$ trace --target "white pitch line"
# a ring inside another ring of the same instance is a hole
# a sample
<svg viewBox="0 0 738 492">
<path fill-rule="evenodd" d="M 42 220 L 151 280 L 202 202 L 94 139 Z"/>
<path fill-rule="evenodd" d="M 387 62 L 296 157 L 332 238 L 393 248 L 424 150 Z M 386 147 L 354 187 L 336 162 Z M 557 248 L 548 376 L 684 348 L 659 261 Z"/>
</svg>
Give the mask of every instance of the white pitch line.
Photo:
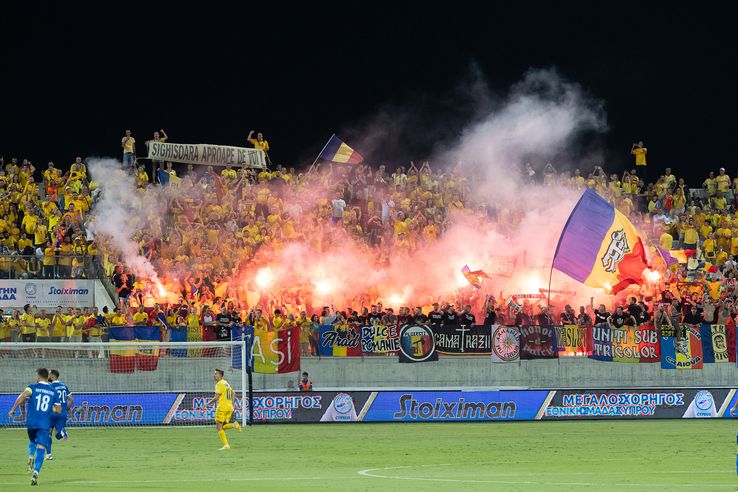
<svg viewBox="0 0 738 492">
<path fill-rule="evenodd" d="M 395 476 L 377 474 L 372 472 L 424 467 L 453 466 L 450 464 L 439 464 L 437 465 L 396 466 L 392 467 L 371 468 L 358 471 L 357 474 L 371 478 L 434 482 L 455 483 L 481 483 L 515 485 L 553 485 L 576 486 L 590 486 L 641 487 L 694 487 L 694 484 L 637 483 L 588 482 L 529 481 L 531 480 L 486 480 L 442 478 Z M 734 483 L 722 483 L 720 484 L 699 484 L 704 488 L 734 486 Z M 719 473 L 729 473 L 726 471 L 719 471 Z"/>
<path fill-rule="evenodd" d="M 196 483 L 213 481 L 210 479 L 178 479 L 174 478 L 170 480 L 165 479 L 143 480 L 89 480 L 65 481 L 64 484 L 87 485 L 122 484 L 139 484 L 162 483 Z M 265 481 L 286 481 L 309 480 L 326 480 L 326 477 L 241 477 L 239 478 L 228 478 L 223 480 L 234 482 Z M 27 482 L 0 482 L 0 486 L 8 486 L 25 485 Z"/>
</svg>

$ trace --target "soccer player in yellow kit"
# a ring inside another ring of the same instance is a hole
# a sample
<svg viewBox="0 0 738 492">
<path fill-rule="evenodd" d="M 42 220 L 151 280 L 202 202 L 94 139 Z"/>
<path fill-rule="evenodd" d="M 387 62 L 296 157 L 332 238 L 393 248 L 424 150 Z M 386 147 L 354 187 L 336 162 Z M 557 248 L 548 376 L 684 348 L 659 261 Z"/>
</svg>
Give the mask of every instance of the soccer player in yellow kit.
<svg viewBox="0 0 738 492">
<path fill-rule="evenodd" d="M 216 368 L 213 375 L 216 382 L 215 389 L 215 396 L 208 402 L 207 406 L 211 405 L 217 401 L 216 414 L 215 419 L 217 432 L 220 439 L 223 444 L 221 451 L 231 449 L 225 434 L 225 430 L 234 428 L 241 432 L 241 425 L 236 421 L 229 423 L 234 409 L 233 402 L 234 393 L 228 382 L 224 378 L 224 371 Z"/>
</svg>

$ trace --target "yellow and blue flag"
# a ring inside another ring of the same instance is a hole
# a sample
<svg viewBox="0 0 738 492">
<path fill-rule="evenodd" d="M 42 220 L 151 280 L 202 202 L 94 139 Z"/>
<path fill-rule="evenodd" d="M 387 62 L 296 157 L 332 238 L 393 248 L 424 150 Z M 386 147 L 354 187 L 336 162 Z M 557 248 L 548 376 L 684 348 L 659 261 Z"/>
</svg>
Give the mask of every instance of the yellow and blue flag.
<svg viewBox="0 0 738 492">
<path fill-rule="evenodd" d="M 643 270 L 649 267 L 642 241 L 634 227 L 627 217 L 591 189 L 587 189 L 582 196 L 572 212 L 563 230 L 554 256 L 553 267 L 580 282 L 587 285 L 606 289 L 616 293 L 632 284 L 642 284 Z"/>
<path fill-rule="evenodd" d="M 317 159 L 320 159 L 342 164 L 360 164 L 365 159 L 360 154 L 333 134 L 320 153 Z"/>
</svg>

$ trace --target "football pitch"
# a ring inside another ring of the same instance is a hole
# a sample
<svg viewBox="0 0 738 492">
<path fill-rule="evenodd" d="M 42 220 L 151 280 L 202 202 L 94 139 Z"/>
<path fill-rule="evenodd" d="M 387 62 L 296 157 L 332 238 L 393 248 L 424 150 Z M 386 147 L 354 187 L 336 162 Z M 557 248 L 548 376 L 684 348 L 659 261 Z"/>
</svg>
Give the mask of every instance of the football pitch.
<svg viewBox="0 0 738 492">
<path fill-rule="evenodd" d="M 39 488 L 53 490 L 227 491 L 232 490 L 541 490 L 736 490 L 735 457 L 735 423 L 721 420 L 644 420 L 634 421 L 449 423 L 261 425 L 227 433 L 232 449 L 222 453 L 214 427 L 70 429 L 70 441 L 54 443 L 54 462 L 46 462 L 41 472 Z M 25 472 L 27 439 L 25 430 L 1 430 L 0 435 L 0 490 L 20 490 L 29 488 L 30 476 Z"/>
</svg>

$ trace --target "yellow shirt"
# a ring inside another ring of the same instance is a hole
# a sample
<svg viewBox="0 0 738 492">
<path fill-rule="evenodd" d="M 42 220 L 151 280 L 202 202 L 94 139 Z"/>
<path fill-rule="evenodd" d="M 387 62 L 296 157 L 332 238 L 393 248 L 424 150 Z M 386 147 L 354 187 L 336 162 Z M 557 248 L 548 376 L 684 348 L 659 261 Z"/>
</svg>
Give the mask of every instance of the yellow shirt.
<svg viewBox="0 0 738 492">
<path fill-rule="evenodd" d="M 256 319 L 253 323 L 253 326 L 255 330 L 261 330 L 265 331 L 268 329 L 268 325 L 265 319 L 263 318 L 258 318 L 260 319 Z"/>
<path fill-rule="evenodd" d="M 66 243 L 62 243 L 60 246 L 60 252 L 58 260 L 58 264 L 64 266 L 71 266 L 71 256 L 73 253 L 73 248 L 72 244 Z"/>
<path fill-rule="evenodd" d="M 18 242 L 18 248 L 21 252 L 22 251 L 28 246 L 32 246 L 33 244 L 32 240 L 28 238 L 24 239 L 20 239 Z"/>
<path fill-rule="evenodd" d="M 261 141 L 257 140 L 258 139 L 250 138 L 252 139 L 248 139 L 248 142 L 252 144 L 256 150 L 257 149 L 268 151 L 269 149 L 269 145 L 267 141 L 265 139 Z"/>
<path fill-rule="evenodd" d="M 715 179 L 713 178 L 707 178 L 703 183 L 706 189 L 708 195 L 714 195 L 715 191 Z"/>
<path fill-rule="evenodd" d="M 731 182 L 729 175 L 726 174 L 722 175 L 718 175 L 715 179 L 716 186 L 718 191 L 723 192 L 727 192 L 730 190 Z"/>
<path fill-rule="evenodd" d="M 46 243 L 48 234 L 48 230 L 45 224 L 38 224 L 34 232 L 34 240 L 36 245 L 42 245 Z"/>
<path fill-rule="evenodd" d="M 30 235 L 34 233 L 35 231 L 38 219 L 38 216 L 34 215 L 25 215 L 22 221 L 22 225 L 25 232 Z"/>
<path fill-rule="evenodd" d="M 50 337 L 49 328 L 51 320 L 47 318 L 37 318 L 35 321 L 37 333 L 37 337 Z"/>
<path fill-rule="evenodd" d="M 646 166 L 646 158 L 647 150 L 644 146 L 644 148 L 634 148 L 631 152 L 635 157 L 635 166 Z"/>
<path fill-rule="evenodd" d="M 131 137 L 124 137 L 123 140 L 123 149 L 124 153 L 132 153 L 134 152 L 135 138 Z"/>
<path fill-rule="evenodd" d="M 287 318 L 281 316 L 279 317 L 275 317 L 272 322 L 272 325 L 274 329 L 274 331 L 277 331 L 281 329 L 287 320 Z"/>
<path fill-rule="evenodd" d="M 669 234 L 665 232 L 660 236 L 659 242 L 661 248 L 668 251 L 672 249 L 673 241 L 673 237 Z"/>
<path fill-rule="evenodd" d="M 0 319 L 0 341 L 10 341 L 7 339 L 10 339 L 11 335 L 10 326 L 9 324 Z"/>
<path fill-rule="evenodd" d="M 113 316 L 110 321 L 111 324 L 115 326 L 123 326 L 127 325 L 127 321 L 125 317 L 126 316 L 120 315 L 116 316 Z"/>
<path fill-rule="evenodd" d="M 56 317 L 53 326 L 52 337 L 62 337 L 66 336 L 66 327 L 65 323 L 72 318 L 66 315 L 61 314 Z"/>
<path fill-rule="evenodd" d="M 735 256 L 738 255 L 738 237 L 733 237 L 731 238 L 730 247 L 730 254 Z"/>
<path fill-rule="evenodd" d="M 706 256 L 709 257 L 714 258 L 715 251 L 716 245 L 716 241 L 713 239 L 706 239 L 703 243 L 702 247 Z"/>
<path fill-rule="evenodd" d="M 406 222 L 401 220 L 396 220 L 393 227 L 395 236 L 399 235 L 401 233 L 407 233 L 408 227 Z"/>
<path fill-rule="evenodd" d="M 725 262 L 727 260 L 728 254 L 728 253 L 724 251 L 721 251 L 717 254 L 716 263 L 718 266 L 722 266 Z"/>
<path fill-rule="evenodd" d="M 33 314 L 23 313 L 20 317 L 20 325 L 22 334 L 32 334 L 36 332 L 35 319 Z"/>
<path fill-rule="evenodd" d="M 56 262 L 56 258 L 55 251 L 54 247 L 49 247 L 44 249 L 44 254 L 43 265 L 46 266 L 53 266 Z M 64 335 L 60 335 L 58 336 L 62 336 Z"/>
<path fill-rule="evenodd" d="M 224 411 L 233 411 L 233 391 L 231 387 L 227 381 L 222 379 L 216 383 L 215 388 L 215 392 L 220 395 L 217 404 L 217 410 Z"/>
<path fill-rule="evenodd" d="M 72 321 L 72 325 L 68 327 L 68 336 L 82 336 L 82 330 L 85 325 L 86 320 L 84 316 L 80 315 L 73 318 Z"/>
<path fill-rule="evenodd" d="M 693 227 L 689 227 L 684 230 L 684 243 L 687 244 L 696 244 L 698 240 L 698 234 L 696 228 Z"/>
<path fill-rule="evenodd" d="M 731 229 L 725 227 L 717 229 L 716 233 L 718 237 L 717 243 L 723 248 L 727 250 L 729 246 L 730 239 L 732 235 Z"/>
<path fill-rule="evenodd" d="M 148 321 L 149 317 L 147 313 L 143 312 L 138 312 L 133 315 L 133 323 L 138 325 L 142 324 L 144 325 L 148 323 Z"/>
</svg>

